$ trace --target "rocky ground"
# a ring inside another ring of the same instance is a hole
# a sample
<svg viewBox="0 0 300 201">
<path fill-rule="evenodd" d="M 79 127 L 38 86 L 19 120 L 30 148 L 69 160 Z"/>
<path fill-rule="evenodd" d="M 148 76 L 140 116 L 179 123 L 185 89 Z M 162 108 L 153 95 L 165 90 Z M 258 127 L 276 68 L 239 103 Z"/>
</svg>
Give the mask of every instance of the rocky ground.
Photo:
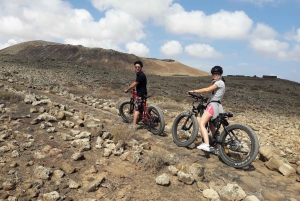
<svg viewBox="0 0 300 201">
<path fill-rule="evenodd" d="M 68 71 L 58 66 L 51 71 L 39 66 L 16 65 L 10 62 L 0 62 L 0 113 L 0 200 L 151 200 L 245 200 L 249 201 L 262 200 L 284 200 L 297 201 L 300 196 L 300 167 L 299 128 L 300 124 L 298 98 L 299 84 L 286 81 L 266 81 L 261 85 L 262 79 L 238 78 L 227 78 L 228 88 L 224 102 L 225 109 L 234 113 L 231 123 L 243 123 L 251 126 L 259 137 L 260 149 L 258 157 L 247 169 L 235 169 L 226 165 L 215 155 L 206 154 L 194 147 L 200 143 L 200 139 L 188 148 L 177 147 L 172 141 L 171 126 L 176 115 L 190 107 L 190 99 L 178 100 L 186 90 L 200 85 L 185 84 L 193 83 L 195 78 L 176 78 L 164 77 L 158 82 L 149 84 L 150 91 L 155 95 L 147 103 L 157 105 L 162 108 L 166 122 L 165 132 L 160 136 L 153 135 L 142 127 L 134 132 L 122 121 L 117 109 L 121 101 L 129 99 L 130 95 L 122 93 L 124 84 L 131 81 L 119 75 L 109 76 L 110 72 L 103 73 L 99 81 L 95 81 L 97 76 L 89 71 Z M 209 79 L 203 78 L 202 86 L 209 84 Z M 156 77 L 149 75 L 149 79 L 153 81 Z M 122 75 L 135 76 L 126 72 Z M 176 88 L 176 83 L 181 85 Z"/>
</svg>

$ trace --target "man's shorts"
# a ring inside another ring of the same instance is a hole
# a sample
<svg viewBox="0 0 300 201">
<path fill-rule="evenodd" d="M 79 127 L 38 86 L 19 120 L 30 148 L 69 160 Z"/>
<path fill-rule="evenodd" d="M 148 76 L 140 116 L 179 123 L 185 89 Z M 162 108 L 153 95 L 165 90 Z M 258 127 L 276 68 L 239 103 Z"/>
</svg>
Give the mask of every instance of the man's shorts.
<svg viewBox="0 0 300 201">
<path fill-rule="evenodd" d="M 135 111 L 142 111 L 143 109 L 143 101 L 142 97 L 137 97 L 135 101 L 134 108 Z"/>
</svg>

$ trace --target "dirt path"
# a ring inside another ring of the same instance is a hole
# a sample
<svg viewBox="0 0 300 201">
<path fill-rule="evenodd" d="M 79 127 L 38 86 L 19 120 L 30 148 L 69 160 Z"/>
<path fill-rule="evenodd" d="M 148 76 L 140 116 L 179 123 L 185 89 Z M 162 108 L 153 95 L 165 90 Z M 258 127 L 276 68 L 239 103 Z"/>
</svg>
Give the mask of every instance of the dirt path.
<svg viewBox="0 0 300 201">
<path fill-rule="evenodd" d="M 52 157 L 46 159 L 36 160 L 34 167 L 38 165 L 52 166 L 55 169 L 65 162 L 72 164 L 77 168 L 76 172 L 68 175 L 68 179 L 79 180 L 84 180 L 85 176 L 92 177 L 92 173 L 99 172 L 106 173 L 106 186 L 92 193 L 88 193 L 80 189 L 74 190 L 70 193 L 70 189 L 59 185 L 60 194 L 64 194 L 67 197 L 75 197 L 79 200 L 87 197 L 99 200 L 205 200 L 199 186 L 195 182 L 192 186 L 181 183 L 175 175 L 170 177 L 171 182 L 169 186 L 160 186 L 155 183 L 155 178 L 164 172 L 168 172 L 166 168 L 158 172 L 145 171 L 143 156 L 141 162 L 136 164 L 132 164 L 127 161 L 122 161 L 119 157 L 115 156 L 110 157 L 107 166 L 95 166 L 97 160 L 102 158 L 98 149 L 93 149 L 85 153 L 85 160 L 75 163 L 70 158 L 74 151 L 68 142 L 62 141 L 54 135 L 53 139 L 39 129 L 39 125 L 28 125 L 29 119 L 24 121 L 18 128 L 29 134 L 34 134 L 36 145 L 27 152 L 19 160 L 20 166 L 19 171 L 26 175 L 26 172 L 32 173 L 32 167 L 26 165 L 30 160 L 34 160 L 30 152 L 41 150 L 47 145 L 62 150 L 63 154 L 62 158 Z M 171 153 L 177 156 L 182 164 L 187 164 L 200 163 L 205 169 L 203 183 L 208 186 L 225 185 L 228 183 L 236 183 L 244 189 L 248 195 L 254 195 L 261 200 L 286 200 L 290 198 L 299 198 L 300 194 L 300 184 L 296 180 L 298 176 L 286 177 L 275 171 L 271 171 L 265 167 L 264 162 L 257 160 L 253 162 L 250 168 L 246 169 L 235 169 L 227 166 L 215 155 L 207 154 L 193 147 L 187 148 L 179 147 L 174 144 L 170 131 L 166 131 L 163 136 L 157 136 L 152 134 L 145 129 L 140 129 L 136 133 L 140 141 L 147 142 L 151 145 L 151 149 L 144 152 L 154 152 Z M 106 119 L 111 120 L 105 123 L 105 129 L 109 131 L 114 125 L 124 124 L 118 114 L 109 112 L 89 106 L 85 104 L 74 101 L 55 94 L 35 89 L 29 89 L 23 86 L 1 81 L 0 82 L 6 86 L 22 88 L 35 94 L 48 96 L 52 102 L 60 103 L 84 112 L 93 116 L 98 119 Z M 24 104 L 18 105 L 18 114 L 13 114 L 20 116 L 29 114 L 29 110 L 32 106 Z M 8 165 L 1 168 L 1 175 L 5 174 L 10 171 Z M 53 191 L 54 185 L 49 185 L 49 191 Z M 12 192 L 5 191 L 6 195 L 11 195 Z M 48 192 L 46 187 L 42 192 Z M 32 115 L 32 119 L 38 115 Z M 0 193 L 4 192 L 0 187 Z M 94 147 L 95 141 L 91 146 Z M 166 120 L 170 122 L 171 118 Z M 25 167 L 22 171 L 21 167 Z M 14 161 L 13 158 L 10 163 Z M 23 176 L 24 179 L 28 177 Z"/>
</svg>

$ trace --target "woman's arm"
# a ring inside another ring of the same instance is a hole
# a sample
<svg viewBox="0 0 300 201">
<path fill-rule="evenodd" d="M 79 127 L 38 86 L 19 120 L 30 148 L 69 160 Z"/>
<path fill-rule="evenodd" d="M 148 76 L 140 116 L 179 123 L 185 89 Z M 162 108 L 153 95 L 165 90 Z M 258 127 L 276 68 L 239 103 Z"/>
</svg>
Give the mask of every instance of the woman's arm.
<svg viewBox="0 0 300 201">
<path fill-rule="evenodd" d="M 193 90 L 188 91 L 188 93 L 204 93 L 211 92 L 218 88 L 216 84 L 214 84 L 206 88 L 204 88 Z"/>
</svg>

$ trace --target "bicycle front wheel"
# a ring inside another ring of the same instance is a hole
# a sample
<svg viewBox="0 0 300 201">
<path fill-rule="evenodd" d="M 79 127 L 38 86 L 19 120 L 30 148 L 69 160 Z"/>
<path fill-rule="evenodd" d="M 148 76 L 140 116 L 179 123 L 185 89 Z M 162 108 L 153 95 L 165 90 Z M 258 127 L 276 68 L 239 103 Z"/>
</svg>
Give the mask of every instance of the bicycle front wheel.
<svg viewBox="0 0 300 201">
<path fill-rule="evenodd" d="M 184 112 L 180 114 L 175 118 L 175 119 L 172 126 L 172 134 L 173 140 L 175 144 L 181 147 L 186 147 L 192 144 L 196 139 L 198 134 L 199 128 L 197 118 L 193 115 L 188 112 Z"/>
<path fill-rule="evenodd" d="M 259 144 L 258 139 L 255 133 L 249 126 L 242 124 L 231 124 L 223 130 L 218 140 L 221 141 L 221 144 L 218 144 L 219 153 L 221 158 L 226 164 L 235 168 L 241 168 L 245 167 L 249 165 L 254 161 L 257 156 L 259 149 Z"/>
<path fill-rule="evenodd" d="M 119 109 L 119 113 L 123 120 L 127 123 L 132 123 L 133 121 L 134 111 L 133 107 L 135 106 L 130 102 L 132 101 L 123 101 L 120 105 Z"/>
<path fill-rule="evenodd" d="M 159 135 L 163 133 L 165 126 L 165 121 L 163 113 L 160 108 L 154 105 L 150 105 L 147 110 L 147 112 L 151 117 L 150 128 L 150 132 L 151 132 L 156 135 Z"/>
</svg>

